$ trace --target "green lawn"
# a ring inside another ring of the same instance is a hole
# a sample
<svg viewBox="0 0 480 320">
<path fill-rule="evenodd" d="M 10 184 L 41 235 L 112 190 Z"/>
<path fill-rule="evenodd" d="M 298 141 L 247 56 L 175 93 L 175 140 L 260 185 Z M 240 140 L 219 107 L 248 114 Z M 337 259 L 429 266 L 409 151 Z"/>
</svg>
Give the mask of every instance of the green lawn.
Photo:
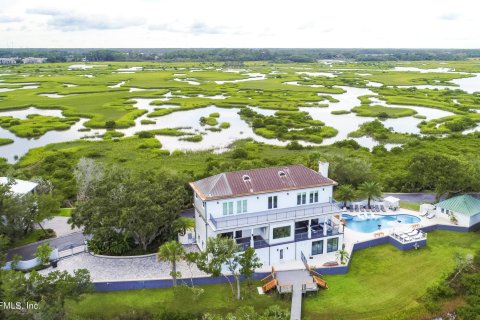
<svg viewBox="0 0 480 320">
<path fill-rule="evenodd" d="M 61 208 L 59 212 L 60 213 L 55 214 L 55 216 L 70 217 L 71 215 L 71 211 L 72 213 L 73 208 Z"/>
<path fill-rule="evenodd" d="M 329 290 L 322 290 L 318 294 L 304 298 L 303 307 L 303 319 L 421 319 L 428 314 L 422 306 L 420 300 L 426 289 L 437 281 L 454 267 L 453 253 L 457 252 L 465 254 L 480 249 L 480 233 L 462 233 L 443 231 L 429 232 L 427 248 L 403 252 L 388 244 L 357 251 L 354 254 L 349 272 L 344 275 L 335 275 L 325 276 L 329 286 Z M 196 313 L 212 312 L 224 314 L 244 305 L 250 305 L 261 311 L 270 305 L 277 304 L 284 308 L 289 308 L 289 301 L 274 294 L 262 296 L 250 291 L 241 302 L 233 301 L 228 284 L 203 286 L 205 293 L 194 303 L 188 295 L 174 295 L 173 289 L 160 289 L 96 293 L 85 295 L 77 302 L 67 302 L 67 309 L 69 316 L 74 319 L 112 319 L 128 310 L 145 311 L 150 314 L 159 313 L 163 310 Z"/>
<path fill-rule="evenodd" d="M 189 313 L 194 314 L 201 314 L 207 312 L 222 314 L 235 311 L 239 306 L 252 306 L 258 311 L 262 311 L 270 305 L 280 305 L 281 307 L 289 310 L 291 302 L 287 299 L 281 298 L 276 294 L 259 296 L 256 289 L 253 285 L 249 290 L 245 285 L 245 292 L 243 298 L 240 302 L 233 298 L 231 290 L 228 284 L 215 285 L 201 286 L 205 291 L 197 301 L 192 301 L 191 295 L 185 294 L 174 294 L 173 289 L 149 289 L 129 291 L 121 291 L 90 294 L 82 297 L 78 303 L 71 301 L 67 303 L 66 307 L 69 318 L 76 319 L 118 319 L 116 317 L 129 311 L 135 310 L 139 313 L 145 313 L 152 315 L 160 314 L 164 311 Z"/>
<path fill-rule="evenodd" d="M 428 234 L 428 246 L 422 249 L 403 252 L 388 244 L 362 250 L 354 253 L 349 273 L 345 275 L 325 276 L 330 289 L 322 292 L 317 296 L 305 299 L 303 307 L 305 317 L 311 319 L 420 319 L 428 314 L 422 305 L 420 299 L 427 288 L 453 269 L 454 263 L 453 254 L 457 252 L 464 254 L 480 249 L 480 233 L 460 233 L 444 231 L 436 231 Z"/>
<path fill-rule="evenodd" d="M 400 202 L 400 207 L 403 208 L 415 211 L 419 211 L 421 203 L 419 202 Z"/>
</svg>

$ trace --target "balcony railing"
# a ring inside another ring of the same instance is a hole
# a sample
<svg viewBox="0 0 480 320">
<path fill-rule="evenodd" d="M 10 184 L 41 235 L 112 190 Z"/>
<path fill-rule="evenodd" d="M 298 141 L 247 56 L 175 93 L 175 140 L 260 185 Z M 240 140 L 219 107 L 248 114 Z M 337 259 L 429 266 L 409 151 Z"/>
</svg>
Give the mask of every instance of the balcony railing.
<svg viewBox="0 0 480 320">
<path fill-rule="evenodd" d="M 306 217 L 331 213 L 340 212 L 340 207 L 335 203 L 319 203 L 301 206 L 295 208 L 279 209 L 273 209 L 271 210 L 253 213 L 248 213 L 228 216 L 213 218 L 215 217 L 210 216 L 210 221 L 216 229 L 240 227 L 245 226 L 251 226 L 276 221 Z"/>
<path fill-rule="evenodd" d="M 235 239 L 239 247 L 239 251 L 244 251 L 249 247 L 251 246 L 250 237 L 246 237 L 244 238 L 237 238 Z M 253 243 L 254 249 L 258 249 L 268 247 L 269 243 L 264 239 L 260 236 L 255 236 L 254 239 Z"/>
</svg>

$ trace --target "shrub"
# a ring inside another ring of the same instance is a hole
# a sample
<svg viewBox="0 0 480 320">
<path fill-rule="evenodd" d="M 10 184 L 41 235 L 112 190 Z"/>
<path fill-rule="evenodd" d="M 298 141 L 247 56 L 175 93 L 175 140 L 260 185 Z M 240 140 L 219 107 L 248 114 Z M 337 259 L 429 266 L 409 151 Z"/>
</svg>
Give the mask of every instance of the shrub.
<svg viewBox="0 0 480 320">
<path fill-rule="evenodd" d="M 154 136 L 155 135 L 151 132 L 147 131 L 141 131 L 137 133 L 137 136 L 142 139 L 149 138 L 153 138 Z"/>
<path fill-rule="evenodd" d="M 297 141 L 293 141 L 289 143 L 288 143 L 286 147 L 288 148 L 286 149 L 293 150 L 300 150 L 304 149 L 303 145 L 302 145 Z"/>
<path fill-rule="evenodd" d="M 105 127 L 109 129 L 115 128 L 116 126 L 116 122 L 112 120 L 107 121 L 105 123 Z"/>
</svg>

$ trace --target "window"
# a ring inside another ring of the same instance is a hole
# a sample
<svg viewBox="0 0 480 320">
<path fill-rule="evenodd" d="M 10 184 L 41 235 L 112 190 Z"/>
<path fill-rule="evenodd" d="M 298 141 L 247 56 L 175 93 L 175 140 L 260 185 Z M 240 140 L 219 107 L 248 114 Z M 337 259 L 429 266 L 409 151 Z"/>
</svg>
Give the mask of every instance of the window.
<svg viewBox="0 0 480 320">
<path fill-rule="evenodd" d="M 319 198 L 318 195 L 318 191 L 313 191 L 309 193 L 309 203 L 317 203 Z"/>
<path fill-rule="evenodd" d="M 278 204 L 278 200 L 277 196 L 272 196 L 268 197 L 268 209 L 270 209 L 277 208 Z"/>
<path fill-rule="evenodd" d="M 203 202 L 202 203 L 202 207 L 205 208 L 205 204 L 207 203 Z"/>
<path fill-rule="evenodd" d="M 198 194 L 196 192 L 195 194 L 195 198 L 198 198 Z"/>
<path fill-rule="evenodd" d="M 306 192 L 302 192 L 304 193 L 297 193 L 297 205 L 307 204 L 306 203 Z"/>
<path fill-rule="evenodd" d="M 338 238 L 332 238 L 327 240 L 327 252 L 333 252 L 338 250 Z"/>
<path fill-rule="evenodd" d="M 243 213 L 247 212 L 247 200 L 240 200 L 238 201 L 237 202 L 237 214 L 239 213 Z"/>
<path fill-rule="evenodd" d="M 323 252 L 323 240 L 319 240 L 321 241 L 313 241 L 312 244 L 312 255 L 322 254 Z"/>
<path fill-rule="evenodd" d="M 281 227 L 273 228 L 273 239 L 278 239 L 283 238 L 290 237 L 291 233 L 291 226 L 283 226 Z"/>
<path fill-rule="evenodd" d="M 224 217 L 226 215 L 233 214 L 233 202 L 224 202 L 223 205 L 223 213 Z"/>
</svg>

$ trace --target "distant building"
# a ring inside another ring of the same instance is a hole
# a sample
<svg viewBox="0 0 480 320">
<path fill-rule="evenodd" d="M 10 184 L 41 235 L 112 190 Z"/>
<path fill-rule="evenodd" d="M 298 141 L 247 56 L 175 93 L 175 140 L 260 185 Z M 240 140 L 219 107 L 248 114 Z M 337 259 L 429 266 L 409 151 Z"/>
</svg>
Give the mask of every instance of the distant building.
<svg viewBox="0 0 480 320">
<path fill-rule="evenodd" d="M 274 265 L 285 261 L 300 260 L 302 256 L 314 258 L 329 253 L 335 252 L 342 248 L 343 240 L 343 230 L 341 226 L 341 210 L 332 198 L 333 188 L 337 183 L 328 178 L 328 163 L 320 163 L 320 173 L 300 165 L 265 168 L 223 173 L 190 183 L 194 193 L 195 221 L 195 240 L 200 250 L 205 250 L 207 238 L 221 236 L 235 239 L 241 251 L 253 246 L 263 265 Z"/>
<path fill-rule="evenodd" d="M 48 59 L 46 58 L 28 57 L 27 58 L 23 58 L 22 61 L 25 64 L 30 64 L 43 63 Z"/>
<path fill-rule="evenodd" d="M 39 184 L 29 181 L 28 181 L 17 179 L 12 179 L 13 183 L 10 188 L 10 191 L 15 194 L 21 196 L 25 195 L 29 193 L 34 193 L 36 188 Z M 6 177 L 0 177 L 0 185 L 4 185 L 8 183 L 8 178 Z"/>
<path fill-rule="evenodd" d="M 16 59 L 14 58 L 0 58 L 0 63 L 1 65 L 16 64 Z"/>
</svg>

